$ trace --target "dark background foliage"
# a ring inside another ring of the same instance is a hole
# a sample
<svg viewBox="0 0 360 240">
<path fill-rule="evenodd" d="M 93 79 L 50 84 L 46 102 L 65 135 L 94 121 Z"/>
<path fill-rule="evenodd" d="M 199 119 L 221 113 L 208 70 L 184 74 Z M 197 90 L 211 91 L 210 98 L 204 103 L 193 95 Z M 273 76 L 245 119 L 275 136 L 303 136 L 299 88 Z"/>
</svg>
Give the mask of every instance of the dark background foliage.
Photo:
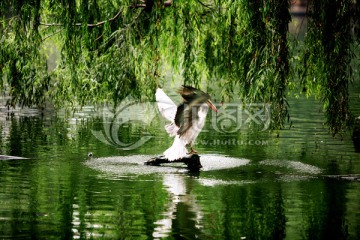
<svg viewBox="0 0 360 240">
<path fill-rule="evenodd" d="M 308 29 L 304 40 L 289 35 L 288 25 L 291 20 L 289 9 L 291 2 L 282 0 L 256 1 L 237 0 L 233 1 L 199 1 L 120 0 L 114 1 L 92 0 L 35 0 L 27 1 L 5 0 L 0 2 L 0 47 L 0 78 L 2 91 L 10 97 L 8 102 L 9 106 L 42 106 L 49 101 L 58 106 L 70 106 L 110 102 L 117 104 L 128 95 L 144 101 L 152 99 L 156 87 L 170 84 L 169 76 L 179 76 L 178 81 L 201 88 L 216 96 L 218 101 L 240 100 L 245 103 L 259 102 L 271 104 L 273 127 L 282 127 L 289 116 L 287 98 L 292 91 L 300 91 L 308 96 L 313 95 L 323 103 L 326 121 L 332 133 L 338 133 L 345 129 L 353 119 L 349 107 L 349 84 L 358 78 L 358 69 L 359 3 L 351 0 L 332 0 L 300 1 L 307 4 Z M 55 55 L 56 61 L 50 65 L 51 54 Z"/>
</svg>

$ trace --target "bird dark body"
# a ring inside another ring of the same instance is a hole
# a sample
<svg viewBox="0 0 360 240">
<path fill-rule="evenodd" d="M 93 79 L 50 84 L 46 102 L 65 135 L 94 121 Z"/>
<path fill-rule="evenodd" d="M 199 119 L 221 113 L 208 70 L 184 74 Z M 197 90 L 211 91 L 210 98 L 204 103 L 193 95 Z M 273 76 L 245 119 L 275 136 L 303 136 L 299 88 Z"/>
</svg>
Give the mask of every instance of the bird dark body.
<svg viewBox="0 0 360 240">
<path fill-rule="evenodd" d="M 184 86 L 177 91 L 183 98 L 183 102 L 177 107 L 177 111 L 175 117 L 175 123 L 179 128 L 177 133 L 181 136 L 192 126 L 193 122 L 197 120 L 198 116 L 196 113 L 198 112 L 201 105 L 210 99 L 210 95 L 198 89 L 194 88 L 190 86 Z"/>
</svg>

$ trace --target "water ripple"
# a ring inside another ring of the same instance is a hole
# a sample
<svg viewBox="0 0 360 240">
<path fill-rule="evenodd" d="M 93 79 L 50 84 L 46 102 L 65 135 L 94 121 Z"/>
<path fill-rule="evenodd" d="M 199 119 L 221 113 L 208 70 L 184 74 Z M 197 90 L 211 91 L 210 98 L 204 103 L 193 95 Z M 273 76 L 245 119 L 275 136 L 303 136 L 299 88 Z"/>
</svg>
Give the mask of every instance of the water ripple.
<svg viewBox="0 0 360 240">
<path fill-rule="evenodd" d="M 258 163 L 261 165 L 270 166 L 272 166 L 286 168 L 286 169 L 293 170 L 299 173 L 314 174 L 314 175 L 319 174 L 322 172 L 321 169 L 315 166 L 303 163 L 298 161 L 278 160 L 265 160 Z"/>
</svg>

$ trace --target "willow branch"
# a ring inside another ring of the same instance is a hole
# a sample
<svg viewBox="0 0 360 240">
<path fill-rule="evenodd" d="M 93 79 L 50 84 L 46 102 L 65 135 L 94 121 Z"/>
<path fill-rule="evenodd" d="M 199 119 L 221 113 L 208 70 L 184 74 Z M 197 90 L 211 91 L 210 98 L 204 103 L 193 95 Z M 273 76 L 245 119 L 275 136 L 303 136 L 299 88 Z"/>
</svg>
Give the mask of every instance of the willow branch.
<svg viewBox="0 0 360 240">
<path fill-rule="evenodd" d="M 133 4 L 135 5 L 130 6 L 130 8 L 145 8 L 149 6 L 147 5 L 146 1 L 141 1 L 141 3 Z M 166 1 L 161 4 L 165 7 L 169 7 L 172 6 L 172 0 L 166 0 Z"/>
<path fill-rule="evenodd" d="M 120 8 L 120 9 L 115 16 L 111 18 L 97 23 L 87 24 L 85 25 L 88 27 L 97 27 L 102 25 L 108 22 L 116 20 L 120 15 L 122 11 L 122 8 Z M 49 27 L 54 26 L 64 26 L 64 24 L 56 23 L 42 23 L 41 21 L 40 25 L 49 26 Z M 83 26 L 83 24 L 81 23 L 76 23 L 72 25 L 75 26 Z"/>
<path fill-rule="evenodd" d="M 120 8 L 120 9 L 116 15 L 114 17 L 104 21 L 94 24 L 87 24 L 88 27 L 95 27 L 105 24 L 107 22 L 116 20 L 120 15 L 122 11 L 122 8 Z"/>
<path fill-rule="evenodd" d="M 15 15 L 13 16 L 12 16 L 3 20 L 3 21 L 7 22 L 5 21 L 10 21 L 15 18 L 18 18 L 19 16 L 20 15 Z"/>
<path fill-rule="evenodd" d="M 49 35 L 48 35 L 41 40 L 44 41 L 49 38 L 59 33 L 63 30 L 65 29 L 61 29 L 57 31 Z"/>
<path fill-rule="evenodd" d="M 210 9 L 214 9 L 209 5 L 205 4 L 199 0 L 197 0 L 201 5 Z"/>
</svg>

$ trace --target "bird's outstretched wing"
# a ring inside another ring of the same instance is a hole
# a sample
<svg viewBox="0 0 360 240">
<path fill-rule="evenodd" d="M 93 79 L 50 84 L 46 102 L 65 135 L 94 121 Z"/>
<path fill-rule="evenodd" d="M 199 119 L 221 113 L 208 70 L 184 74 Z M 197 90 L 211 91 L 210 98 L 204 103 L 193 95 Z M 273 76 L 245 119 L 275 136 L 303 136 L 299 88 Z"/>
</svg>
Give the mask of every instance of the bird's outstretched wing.
<svg viewBox="0 0 360 240">
<path fill-rule="evenodd" d="M 172 123 L 174 123 L 176 114 L 177 108 L 176 104 L 167 96 L 161 88 L 157 88 L 156 93 L 156 100 L 158 107 L 159 111 L 161 115 Z"/>
</svg>

